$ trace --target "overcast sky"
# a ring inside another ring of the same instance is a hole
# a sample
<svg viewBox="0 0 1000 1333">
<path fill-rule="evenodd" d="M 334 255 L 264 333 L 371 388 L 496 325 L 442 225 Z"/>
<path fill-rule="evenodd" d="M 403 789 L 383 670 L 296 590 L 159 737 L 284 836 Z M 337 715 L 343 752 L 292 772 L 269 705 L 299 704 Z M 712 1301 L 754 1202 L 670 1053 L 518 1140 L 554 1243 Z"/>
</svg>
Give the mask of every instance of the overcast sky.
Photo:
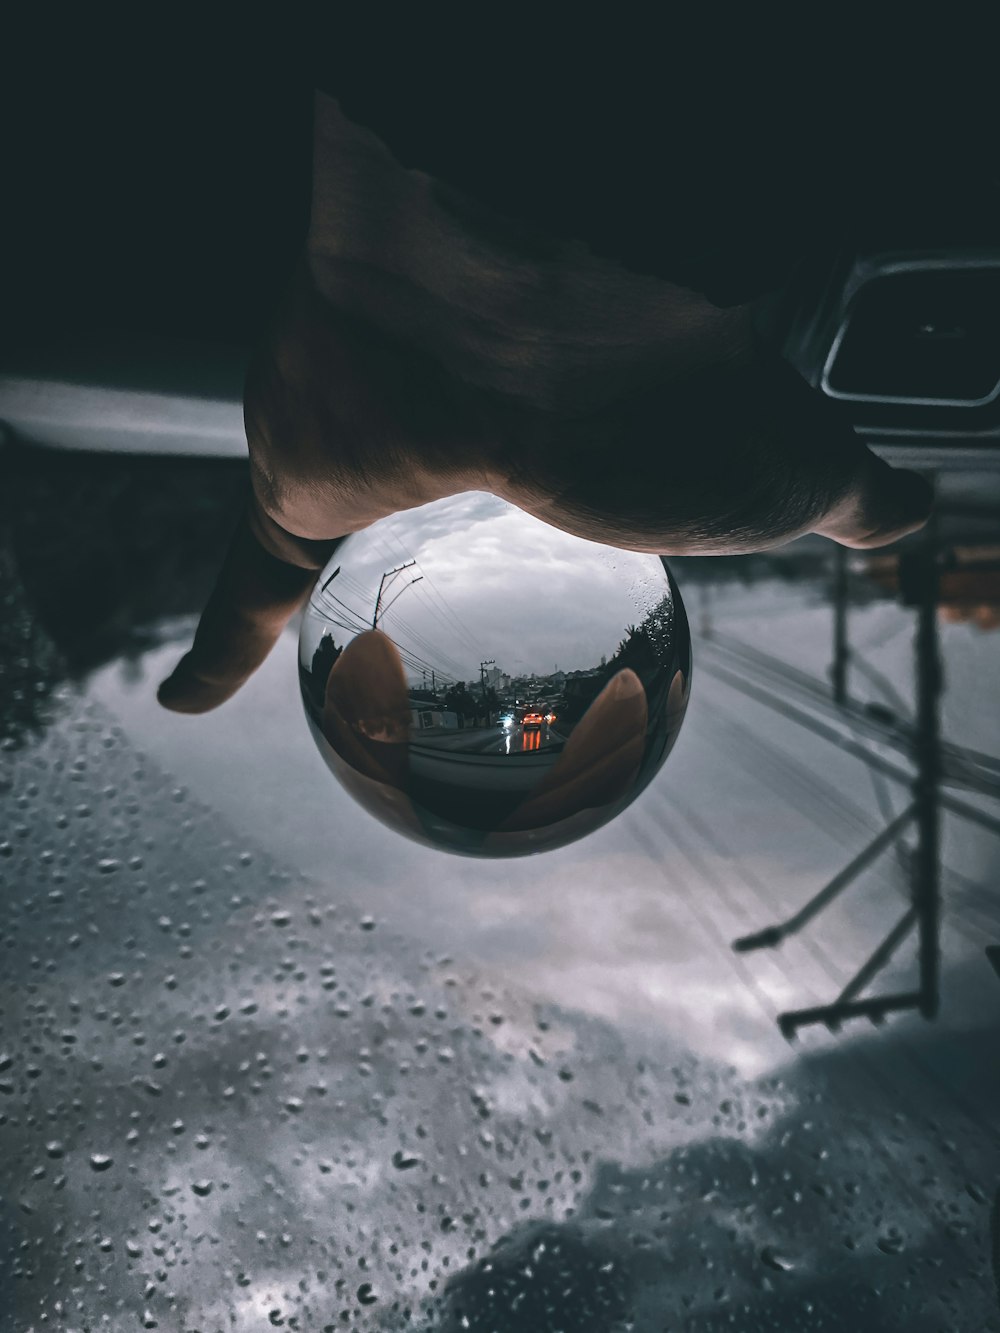
<svg viewBox="0 0 1000 1333">
<path fill-rule="evenodd" d="M 590 668 L 614 652 L 629 623 L 638 623 L 669 589 L 659 557 L 622 551 L 570 536 L 486 493 L 471 492 L 398 514 L 348 538 L 322 577 L 326 579 L 339 564 L 341 571 L 327 590 L 342 603 L 314 593 L 313 608 L 322 603 L 328 614 L 358 627 L 371 624 L 382 573 L 415 558 L 418 564 L 386 581 L 379 624 L 405 652 L 410 679 L 420 679 L 420 662 L 465 681 L 479 679 L 479 662 L 490 659 L 511 675 Z M 312 608 L 305 622 L 302 657 L 307 664 L 325 625 Z M 343 625 L 330 626 L 339 645 L 353 637 Z"/>
</svg>

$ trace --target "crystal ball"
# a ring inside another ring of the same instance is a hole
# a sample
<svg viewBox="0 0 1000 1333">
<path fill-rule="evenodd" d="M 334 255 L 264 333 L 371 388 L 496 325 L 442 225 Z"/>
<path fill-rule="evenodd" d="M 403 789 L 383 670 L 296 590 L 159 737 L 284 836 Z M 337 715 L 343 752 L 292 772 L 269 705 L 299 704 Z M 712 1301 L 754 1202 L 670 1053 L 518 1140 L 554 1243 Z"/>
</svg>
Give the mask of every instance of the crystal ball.
<svg viewBox="0 0 1000 1333">
<path fill-rule="evenodd" d="M 691 671 L 690 631 L 680 595 L 662 557 L 624 551 L 566 534 L 487 493 L 465 493 L 396 514 L 344 539 L 317 581 L 302 620 L 298 657 L 302 698 L 312 735 L 329 768 L 358 803 L 390 828 L 437 849 L 473 856 L 517 856 L 562 846 L 604 825 L 632 802 L 657 773 L 674 744 L 688 705 Z"/>
</svg>

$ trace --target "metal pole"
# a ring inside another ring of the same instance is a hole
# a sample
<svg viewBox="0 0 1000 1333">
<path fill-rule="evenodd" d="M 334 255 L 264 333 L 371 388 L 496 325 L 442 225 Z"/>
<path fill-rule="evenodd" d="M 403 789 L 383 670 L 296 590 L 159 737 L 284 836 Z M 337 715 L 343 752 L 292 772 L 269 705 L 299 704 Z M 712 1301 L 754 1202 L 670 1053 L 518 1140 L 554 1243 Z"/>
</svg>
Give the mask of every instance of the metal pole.
<svg viewBox="0 0 1000 1333">
<path fill-rule="evenodd" d="M 868 984 L 888 963 L 899 946 L 917 923 L 917 913 L 915 908 L 911 906 L 853 978 L 841 992 L 831 1009 L 835 1010 L 837 1006 L 851 1002 L 865 989 Z"/>
<path fill-rule="evenodd" d="M 914 646 L 917 702 L 914 753 L 917 771 L 912 787 L 916 809 L 917 845 L 913 860 L 912 897 L 920 922 L 919 953 L 922 998 L 921 1011 L 925 1018 L 935 1017 L 939 1006 L 939 968 L 940 792 L 941 765 L 939 704 L 943 686 L 943 675 L 939 648 L 937 615 L 938 583 L 936 522 L 933 515 L 919 547 L 911 557 L 915 588 L 919 596 Z"/>
<path fill-rule="evenodd" d="M 413 579 L 407 584 L 381 609 L 380 615 L 383 619 L 387 612 L 408 588 L 421 580 L 424 576 L 420 575 Z"/>
<path fill-rule="evenodd" d="M 379 613 L 382 594 L 385 582 L 388 576 L 388 572 L 383 572 L 381 578 L 373 615 L 372 626 L 373 629 L 377 628 L 377 624 Z"/>
<path fill-rule="evenodd" d="M 381 577 L 372 622 L 372 629 L 377 628 L 380 611 L 381 599 L 386 583 L 391 581 L 396 575 L 406 569 L 416 564 L 415 559 L 411 559 L 401 565 L 383 573 Z M 420 576 L 412 582 L 419 581 Z"/>
<path fill-rule="evenodd" d="M 847 572 L 847 556 L 845 548 L 837 544 L 834 549 L 834 569 L 833 586 L 834 636 L 833 649 L 834 653 L 831 671 L 833 698 L 836 704 L 843 706 L 847 699 L 847 674 L 849 655 L 847 624 L 848 595 Z"/>
<path fill-rule="evenodd" d="M 903 811 L 884 829 L 840 872 L 801 909 L 785 921 L 734 941 L 731 947 L 738 952 L 747 952 L 761 948 L 774 947 L 790 934 L 796 933 L 855 880 L 897 836 L 902 829 L 917 815 L 917 805 L 916 801 Z"/>
<path fill-rule="evenodd" d="M 495 659 L 489 659 L 489 660 L 481 662 L 480 666 L 481 678 L 481 687 L 484 703 L 486 699 L 486 686 L 485 681 L 486 667 L 495 665 Z"/>
</svg>

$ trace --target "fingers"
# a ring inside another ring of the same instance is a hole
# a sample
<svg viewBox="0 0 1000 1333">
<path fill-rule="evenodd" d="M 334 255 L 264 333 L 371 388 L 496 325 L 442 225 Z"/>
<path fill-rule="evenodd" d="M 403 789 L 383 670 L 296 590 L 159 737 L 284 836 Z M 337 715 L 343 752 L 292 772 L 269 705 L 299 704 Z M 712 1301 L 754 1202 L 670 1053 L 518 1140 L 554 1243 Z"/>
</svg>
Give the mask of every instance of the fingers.
<svg viewBox="0 0 1000 1333">
<path fill-rule="evenodd" d="M 933 499 L 933 487 L 925 477 L 913 471 L 893 468 L 865 448 L 851 476 L 846 492 L 828 512 L 814 530 L 845 546 L 857 549 L 870 549 L 886 545 L 922 528 L 929 516 Z"/>
<path fill-rule="evenodd" d="M 870 549 L 887 545 L 925 526 L 933 503 L 933 485 L 919 473 L 891 467 L 868 448 L 857 435 L 851 415 L 842 404 L 829 399 L 807 383 L 780 356 L 761 352 L 748 369 L 759 387 L 759 396 L 747 393 L 750 407 L 748 418 L 762 438 L 784 439 L 788 451 L 779 456 L 791 479 L 791 490 L 805 496 L 811 489 L 820 506 L 807 528 L 853 549 Z"/>
<path fill-rule="evenodd" d="M 330 714 L 355 734 L 380 744 L 406 744 L 410 740 L 411 706 L 403 662 L 393 641 L 380 630 L 369 630 L 361 633 L 346 646 L 331 671 L 325 690 L 324 719 Z"/>
<path fill-rule="evenodd" d="M 623 668 L 605 686 L 574 729 L 551 772 L 529 798 L 500 826 L 502 832 L 544 827 L 591 807 L 610 806 L 631 790 L 641 763 L 648 720 L 647 696 L 639 678 L 630 668 Z"/>
<path fill-rule="evenodd" d="M 406 786 L 411 717 L 409 693 L 403 663 L 392 640 L 377 629 L 360 634 L 347 645 L 333 666 L 326 684 L 322 726 L 323 734 L 336 752 L 354 769 L 367 778 L 402 789 Z"/>
<path fill-rule="evenodd" d="M 666 381 L 633 394 L 603 411 L 504 436 L 503 496 L 536 516 L 589 540 L 664 554 L 737 554 L 769 549 L 814 530 L 858 549 L 880 546 L 920 527 L 929 515 L 932 488 L 919 474 L 891 469 L 860 442 L 842 405 L 824 397 L 778 356 L 757 351 L 752 358 L 702 368 L 683 381 Z"/>
<path fill-rule="evenodd" d="M 340 541 L 306 541 L 282 530 L 252 503 L 241 519 L 216 584 L 203 613 L 192 647 L 158 689 L 158 701 L 170 711 L 195 714 L 210 711 L 233 695 L 265 659 L 291 616 L 307 597 L 317 574 Z"/>
</svg>

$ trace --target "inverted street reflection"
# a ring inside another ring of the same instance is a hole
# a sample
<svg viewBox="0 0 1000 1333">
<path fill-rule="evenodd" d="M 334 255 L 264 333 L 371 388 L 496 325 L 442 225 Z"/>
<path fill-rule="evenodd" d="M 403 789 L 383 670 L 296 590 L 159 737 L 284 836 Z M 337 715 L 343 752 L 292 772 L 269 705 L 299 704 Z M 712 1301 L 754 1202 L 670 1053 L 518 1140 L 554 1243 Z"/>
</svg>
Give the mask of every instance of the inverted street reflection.
<svg viewBox="0 0 1000 1333">
<path fill-rule="evenodd" d="M 608 822 L 643 790 L 667 756 L 681 725 L 689 696 L 690 642 L 684 608 L 661 558 L 608 548 L 567 535 L 487 494 L 471 493 L 397 515 L 345 540 L 321 575 L 302 624 L 299 663 L 303 699 L 314 737 L 331 770 L 358 801 L 384 822 L 409 836 L 452 852 L 490 856 L 519 855 L 563 845 Z"/>
</svg>

